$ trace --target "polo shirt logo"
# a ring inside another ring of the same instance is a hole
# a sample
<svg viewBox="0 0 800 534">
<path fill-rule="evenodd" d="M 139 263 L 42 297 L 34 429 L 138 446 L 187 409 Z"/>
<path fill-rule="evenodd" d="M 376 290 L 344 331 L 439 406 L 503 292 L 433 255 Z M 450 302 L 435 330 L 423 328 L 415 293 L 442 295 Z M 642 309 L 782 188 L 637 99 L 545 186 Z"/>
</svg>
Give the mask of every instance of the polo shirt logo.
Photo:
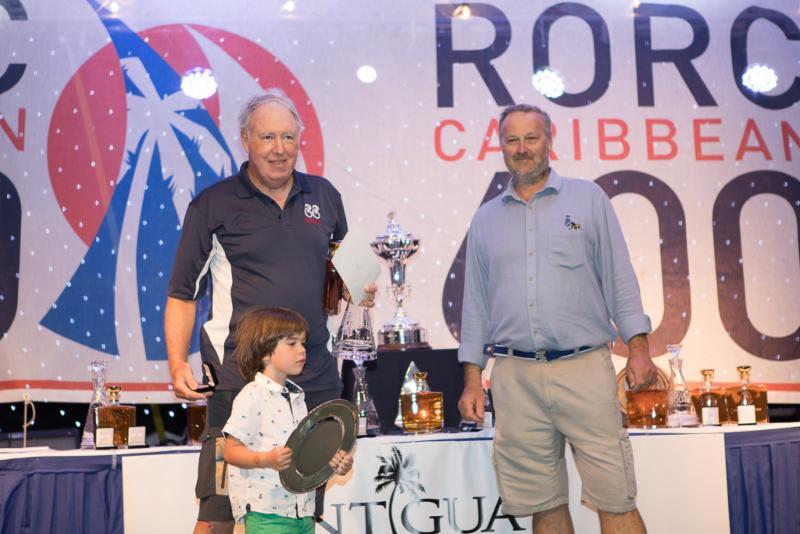
<svg viewBox="0 0 800 534">
<path fill-rule="evenodd" d="M 580 230 L 582 226 L 578 223 L 576 223 L 571 220 L 571 217 L 568 213 L 565 217 L 565 220 L 564 225 L 567 229 L 572 230 Z"/>
<path fill-rule="evenodd" d="M 306 203 L 304 207 L 305 222 L 315 224 L 319 224 L 320 214 L 320 210 L 318 205 Z"/>
</svg>

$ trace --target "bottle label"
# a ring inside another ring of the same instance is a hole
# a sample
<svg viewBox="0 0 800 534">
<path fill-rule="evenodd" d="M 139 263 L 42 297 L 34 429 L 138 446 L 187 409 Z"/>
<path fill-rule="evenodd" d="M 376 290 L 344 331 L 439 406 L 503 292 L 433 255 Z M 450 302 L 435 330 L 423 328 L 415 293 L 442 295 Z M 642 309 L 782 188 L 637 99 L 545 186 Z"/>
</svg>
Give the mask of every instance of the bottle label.
<svg viewBox="0 0 800 534">
<path fill-rule="evenodd" d="M 360 416 L 358 419 L 358 428 L 357 435 L 360 436 L 366 436 L 367 434 L 367 417 L 365 416 Z"/>
<path fill-rule="evenodd" d="M 493 426 L 493 413 L 489 411 L 485 411 L 484 413 L 483 420 L 483 428 L 489 428 Z"/>
<path fill-rule="evenodd" d="M 702 424 L 705 426 L 720 426 L 719 417 L 719 407 L 702 407 Z"/>
<path fill-rule="evenodd" d="M 738 424 L 756 424 L 755 405 L 747 405 L 745 406 L 737 406 L 737 412 Z"/>
</svg>

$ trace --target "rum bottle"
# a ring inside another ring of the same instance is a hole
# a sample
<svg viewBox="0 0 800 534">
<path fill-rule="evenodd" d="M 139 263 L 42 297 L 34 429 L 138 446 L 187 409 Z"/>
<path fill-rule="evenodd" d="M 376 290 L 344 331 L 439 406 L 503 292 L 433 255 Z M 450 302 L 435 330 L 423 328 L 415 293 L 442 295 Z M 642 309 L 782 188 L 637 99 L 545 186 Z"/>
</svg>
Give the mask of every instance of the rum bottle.
<svg viewBox="0 0 800 534">
<path fill-rule="evenodd" d="M 484 405 L 483 428 L 489 428 L 494 426 L 494 412 L 493 401 L 490 387 L 486 384 L 484 384 Z"/>
<path fill-rule="evenodd" d="M 335 267 L 332 260 L 335 252 L 341 244 L 341 241 L 329 241 L 328 256 L 326 262 L 325 285 L 323 304 L 323 308 L 326 315 L 333 316 L 338 315 L 339 311 L 340 301 L 343 297 L 344 291 L 344 284 L 342 279 Z"/>
<path fill-rule="evenodd" d="M 766 388 L 762 385 L 756 386 L 750 384 L 750 380 L 751 366 L 747 365 L 736 366 L 740 376 L 740 382 L 738 386 L 734 386 L 728 389 L 728 397 L 730 402 L 732 419 L 740 425 L 762 423 L 768 422 L 768 409 Z"/>
<path fill-rule="evenodd" d="M 110 386 L 106 388 L 109 404 L 98 408 L 96 412 L 97 416 L 96 424 L 96 428 L 113 428 L 114 432 L 113 442 L 115 447 L 127 448 L 128 442 L 128 428 L 135 426 L 135 407 L 127 405 L 123 405 L 119 403 L 119 394 L 121 390 L 121 386 Z"/>
<path fill-rule="evenodd" d="M 719 390 L 715 389 L 712 382 L 714 374 L 714 369 L 702 369 L 701 372 L 704 378 L 703 385 L 694 391 L 692 397 L 692 401 L 696 411 L 699 414 L 702 426 L 718 426 L 730 421 L 728 413 L 726 398 L 724 394 Z"/>
<path fill-rule="evenodd" d="M 413 375 L 417 386 L 415 392 L 401 395 L 401 408 L 403 416 L 404 430 L 409 433 L 424 433 L 441 431 L 443 427 L 443 397 L 441 392 L 431 392 L 427 382 L 427 372 L 418 372 Z"/>
</svg>

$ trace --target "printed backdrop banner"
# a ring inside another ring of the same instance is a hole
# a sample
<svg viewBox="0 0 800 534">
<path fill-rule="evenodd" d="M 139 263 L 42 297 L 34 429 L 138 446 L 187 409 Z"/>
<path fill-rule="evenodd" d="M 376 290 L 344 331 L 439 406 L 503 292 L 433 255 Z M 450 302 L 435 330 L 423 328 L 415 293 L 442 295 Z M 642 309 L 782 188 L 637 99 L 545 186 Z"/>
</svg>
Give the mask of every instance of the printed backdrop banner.
<svg viewBox="0 0 800 534">
<path fill-rule="evenodd" d="M 0 351 L 0 401 L 34 400 L 88 401 L 89 361 L 107 360 L 109 381 L 122 384 L 127 401 L 171 402 L 163 329 L 165 292 L 186 206 L 199 190 L 233 173 L 244 160 L 236 118 L 245 100 L 269 87 L 281 87 L 297 103 L 305 124 L 298 168 L 328 177 L 342 193 L 351 225 L 374 237 L 383 232 L 390 210 L 404 229 L 420 237 L 423 248 L 409 261 L 407 312 L 427 327 L 433 348 L 458 346 L 465 237 L 471 217 L 482 202 L 498 194 L 507 179 L 499 144 L 496 116 L 508 104 L 524 102 L 541 106 L 553 116 L 555 138 L 551 163 L 561 174 L 596 181 L 610 196 L 622 223 L 652 325 L 651 350 L 663 368 L 667 343 L 682 343 L 687 379 L 699 381 L 701 368 L 714 367 L 721 382 L 735 381 L 737 364 L 751 364 L 756 381 L 769 385 L 771 402 L 800 401 L 800 185 L 797 162 L 800 157 L 800 18 L 795 1 L 702 3 L 604 2 L 485 2 L 477 3 L 391 2 L 231 1 L 202 4 L 188 1 L 2 0 L 0 4 Z M 378 326 L 391 317 L 393 308 L 386 267 L 374 319 Z M 615 365 L 623 366 L 625 347 L 617 343 Z"/>
</svg>

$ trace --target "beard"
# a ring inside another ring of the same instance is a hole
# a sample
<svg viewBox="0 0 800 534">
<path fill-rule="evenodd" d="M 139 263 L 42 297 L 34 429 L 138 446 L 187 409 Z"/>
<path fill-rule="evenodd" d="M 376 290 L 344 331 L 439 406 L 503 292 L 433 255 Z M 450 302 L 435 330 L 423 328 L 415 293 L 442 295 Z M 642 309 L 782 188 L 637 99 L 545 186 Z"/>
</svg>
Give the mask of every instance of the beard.
<svg viewBox="0 0 800 534">
<path fill-rule="evenodd" d="M 549 167 L 549 158 L 546 154 L 540 158 L 534 155 L 530 157 L 526 156 L 518 159 L 514 158 L 513 161 L 524 160 L 533 160 L 534 166 L 529 172 L 520 172 L 512 168 L 512 166 L 508 165 L 510 171 L 516 182 L 522 185 L 530 185 L 538 183 L 546 178 Z"/>
</svg>

